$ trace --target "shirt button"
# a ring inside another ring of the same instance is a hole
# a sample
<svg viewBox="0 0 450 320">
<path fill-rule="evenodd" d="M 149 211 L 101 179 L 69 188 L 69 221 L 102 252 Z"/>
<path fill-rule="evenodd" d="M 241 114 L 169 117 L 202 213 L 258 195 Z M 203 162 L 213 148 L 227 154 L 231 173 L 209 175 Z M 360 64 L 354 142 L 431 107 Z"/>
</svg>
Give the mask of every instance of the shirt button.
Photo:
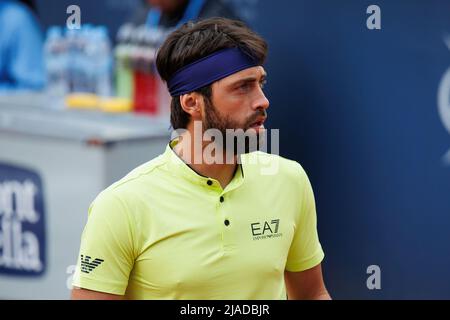
<svg viewBox="0 0 450 320">
<path fill-rule="evenodd" d="M 222 195 L 220 198 L 220 202 L 224 202 L 224 197 Z"/>
<path fill-rule="evenodd" d="M 229 226 L 230 222 L 227 218 L 224 222 L 225 226 Z"/>
<path fill-rule="evenodd" d="M 207 183 L 207 185 L 211 186 L 213 182 L 210 180 L 208 180 Z"/>
</svg>

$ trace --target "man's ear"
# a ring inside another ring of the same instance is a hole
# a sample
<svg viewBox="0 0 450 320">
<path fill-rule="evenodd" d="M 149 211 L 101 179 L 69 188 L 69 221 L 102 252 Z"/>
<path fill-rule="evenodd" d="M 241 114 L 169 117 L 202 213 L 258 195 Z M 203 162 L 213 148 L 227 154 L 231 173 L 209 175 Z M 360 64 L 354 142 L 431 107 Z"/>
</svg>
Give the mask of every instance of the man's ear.
<svg viewBox="0 0 450 320">
<path fill-rule="evenodd" d="M 203 100 L 201 95 L 200 94 L 196 92 L 192 92 L 192 93 L 185 94 L 180 96 L 179 98 L 180 100 L 180 104 L 183 110 L 191 116 L 193 120 L 201 119 L 202 117 L 201 113 Z"/>
</svg>

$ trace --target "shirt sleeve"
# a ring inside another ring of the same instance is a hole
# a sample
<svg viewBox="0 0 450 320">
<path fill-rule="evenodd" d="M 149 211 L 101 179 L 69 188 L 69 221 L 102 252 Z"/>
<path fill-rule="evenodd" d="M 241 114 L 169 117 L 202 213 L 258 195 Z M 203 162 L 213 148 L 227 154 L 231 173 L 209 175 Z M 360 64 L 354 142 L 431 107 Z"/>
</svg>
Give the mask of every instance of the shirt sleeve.
<svg viewBox="0 0 450 320">
<path fill-rule="evenodd" d="M 295 227 L 295 234 L 288 255 L 286 266 L 286 271 L 297 272 L 306 270 L 316 266 L 324 259 L 324 253 L 320 244 L 317 229 L 317 222 L 315 202 L 312 186 L 305 171 L 301 167 L 301 176 L 299 180 L 301 184 L 301 200 L 300 209 Z"/>
<path fill-rule="evenodd" d="M 90 206 L 88 220 L 82 234 L 80 250 L 77 265 L 73 279 L 73 286 L 96 291 L 120 295 L 124 295 L 128 284 L 129 276 L 134 264 L 135 256 L 135 225 L 130 214 L 122 201 L 109 190 L 101 193 Z"/>
</svg>

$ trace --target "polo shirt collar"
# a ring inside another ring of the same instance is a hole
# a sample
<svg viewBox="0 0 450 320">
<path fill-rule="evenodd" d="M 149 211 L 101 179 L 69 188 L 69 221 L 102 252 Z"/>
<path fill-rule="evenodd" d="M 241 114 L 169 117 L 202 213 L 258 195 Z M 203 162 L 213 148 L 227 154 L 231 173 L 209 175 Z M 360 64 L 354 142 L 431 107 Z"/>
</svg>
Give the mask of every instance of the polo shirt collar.
<svg viewBox="0 0 450 320">
<path fill-rule="evenodd" d="M 178 139 L 174 139 L 169 142 L 167 146 L 165 151 L 164 156 L 167 161 L 168 166 L 171 172 L 186 179 L 192 183 L 202 186 L 207 189 L 214 190 L 223 193 L 225 193 L 235 189 L 242 185 L 244 181 L 244 175 L 243 168 L 242 164 L 238 164 L 236 171 L 232 179 L 225 189 L 222 188 L 218 180 L 208 177 L 201 175 L 196 172 L 190 167 L 174 152 L 173 147 L 178 143 Z"/>
</svg>

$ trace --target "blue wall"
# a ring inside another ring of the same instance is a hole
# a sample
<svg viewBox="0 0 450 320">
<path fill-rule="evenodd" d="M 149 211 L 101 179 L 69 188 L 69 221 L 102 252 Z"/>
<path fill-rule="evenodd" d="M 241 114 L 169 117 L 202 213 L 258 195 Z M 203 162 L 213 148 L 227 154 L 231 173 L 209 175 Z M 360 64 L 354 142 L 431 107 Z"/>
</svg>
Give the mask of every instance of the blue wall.
<svg viewBox="0 0 450 320">
<path fill-rule="evenodd" d="M 321 240 L 326 253 L 324 271 L 329 290 L 335 298 L 450 298 L 450 166 L 443 163 L 442 157 L 450 149 L 450 132 L 446 131 L 438 112 L 437 97 L 440 81 L 450 64 L 450 51 L 444 43 L 444 36 L 450 33 L 450 1 L 336 1 L 330 0 L 310 1 L 300 0 L 279 2 L 261 1 L 257 7 L 258 12 L 254 27 L 269 40 L 270 56 L 267 66 L 269 76 L 268 95 L 271 102 L 268 127 L 280 128 L 281 155 L 298 160 L 307 170 L 315 190 Z M 368 290 L 366 286 L 366 268 L 373 263 L 381 267 L 381 290 Z M 368 30 L 366 26 L 366 9 L 371 3 L 381 7 L 381 30 Z"/>
<path fill-rule="evenodd" d="M 65 26 L 67 20 L 70 15 L 65 12 L 70 5 L 79 5 L 81 13 L 81 23 L 84 24 L 88 23 L 98 25 L 107 25 L 109 28 L 110 37 L 114 40 L 118 29 L 122 23 L 129 20 L 134 14 L 136 9 L 142 2 L 142 0 L 35 0 L 38 14 L 44 30 L 53 25 Z"/>
</svg>

